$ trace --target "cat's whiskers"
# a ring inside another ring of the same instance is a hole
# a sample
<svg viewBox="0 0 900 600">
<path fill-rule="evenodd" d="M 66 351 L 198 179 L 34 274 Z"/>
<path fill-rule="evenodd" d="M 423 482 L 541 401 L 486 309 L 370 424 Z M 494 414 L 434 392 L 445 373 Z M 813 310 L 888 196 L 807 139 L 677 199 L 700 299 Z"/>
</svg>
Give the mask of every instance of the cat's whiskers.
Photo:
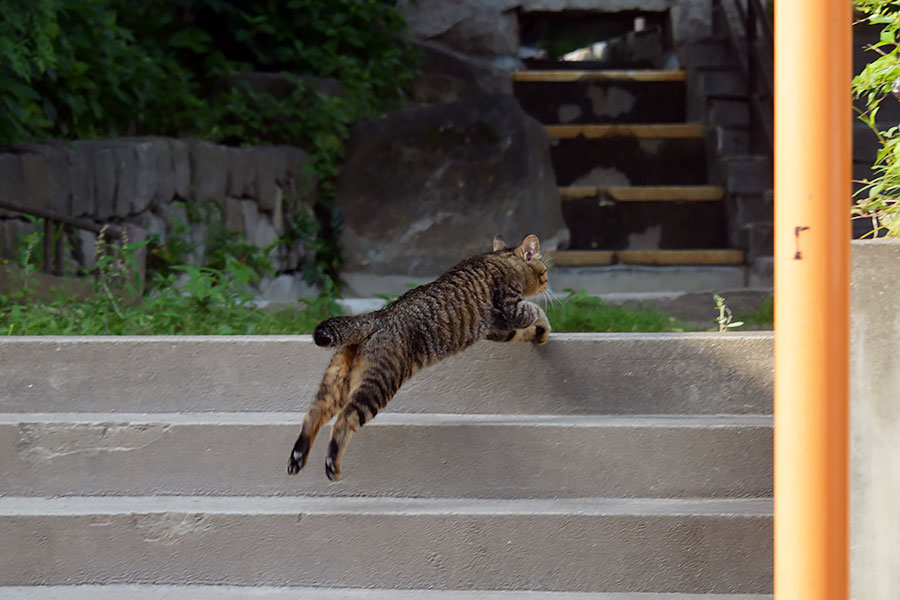
<svg viewBox="0 0 900 600">
<path fill-rule="evenodd" d="M 561 307 L 564 305 L 559 295 L 554 292 L 550 286 L 548 282 L 544 291 L 541 295 L 546 297 L 545 304 L 551 305 L 555 302 Z"/>
</svg>

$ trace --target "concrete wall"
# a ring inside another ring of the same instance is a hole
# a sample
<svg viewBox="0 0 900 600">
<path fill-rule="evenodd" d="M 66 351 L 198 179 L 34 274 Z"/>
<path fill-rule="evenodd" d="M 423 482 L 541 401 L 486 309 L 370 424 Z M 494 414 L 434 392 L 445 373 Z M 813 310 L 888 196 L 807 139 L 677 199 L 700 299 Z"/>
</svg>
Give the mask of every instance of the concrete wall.
<svg viewBox="0 0 900 600">
<path fill-rule="evenodd" d="M 900 311 L 897 306 L 900 295 L 900 240 L 872 240 L 852 243 L 851 378 L 851 597 L 855 600 L 895 600 L 900 597 Z"/>
</svg>

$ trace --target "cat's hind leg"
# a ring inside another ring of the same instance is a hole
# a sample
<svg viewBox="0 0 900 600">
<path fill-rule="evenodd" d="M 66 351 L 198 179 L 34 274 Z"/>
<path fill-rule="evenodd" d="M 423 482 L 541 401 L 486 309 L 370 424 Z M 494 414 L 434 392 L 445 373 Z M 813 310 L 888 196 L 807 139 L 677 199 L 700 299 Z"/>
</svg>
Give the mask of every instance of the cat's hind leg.
<svg viewBox="0 0 900 600">
<path fill-rule="evenodd" d="M 348 403 L 339 413 L 332 428 L 326 461 L 326 476 L 333 481 L 338 481 L 341 476 L 341 462 L 349 441 L 355 432 L 379 413 L 398 390 L 404 379 L 394 361 L 385 358 L 372 366 L 363 377 L 358 387 L 352 386 Z"/>
<path fill-rule="evenodd" d="M 316 397 L 312 403 L 304 419 L 301 430 L 290 455 L 287 470 L 288 474 L 297 474 L 305 465 L 313 442 L 322 426 L 330 420 L 347 402 L 350 383 L 350 372 L 356 357 L 357 346 L 347 346 L 336 352 L 325 372 Z"/>
</svg>

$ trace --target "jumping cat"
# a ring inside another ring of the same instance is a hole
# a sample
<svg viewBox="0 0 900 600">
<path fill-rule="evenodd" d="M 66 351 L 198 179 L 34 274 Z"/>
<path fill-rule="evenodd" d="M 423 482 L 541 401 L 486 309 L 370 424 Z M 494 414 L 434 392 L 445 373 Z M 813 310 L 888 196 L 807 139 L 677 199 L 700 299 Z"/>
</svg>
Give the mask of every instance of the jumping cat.
<svg viewBox="0 0 900 600">
<path fill-rule="evenodd" d="M 542 260 L 538 237 L 528 235 L 518 248 L 510 249 L 499 235 L 494 238 L 492 252 L 473 256 L 459 263 L 433 282 L 411 290 L 380 310 L 360 316 L 330 318 L 317 326 L 312 336 L 317 346 L 339 348 L 327 368 L 317 394 L 304 419 L 300 433 L 289 458 L 287 472 L 293 476 L 305 466 L 313 442 L 321 427 L 335 415 L 325 466 L 327 477 L 334 482 L 340 479 L 341 460 L 351 436 L 383 408 L 406 380 L 421 369 L 460 351 L 483 339 L 501 342 L 519 341 L 546 344 L 551 328 L 544 311 L 537 305 L 523 299 L 545 292 L 548 280 L 547 268 Z"/>
</svg>

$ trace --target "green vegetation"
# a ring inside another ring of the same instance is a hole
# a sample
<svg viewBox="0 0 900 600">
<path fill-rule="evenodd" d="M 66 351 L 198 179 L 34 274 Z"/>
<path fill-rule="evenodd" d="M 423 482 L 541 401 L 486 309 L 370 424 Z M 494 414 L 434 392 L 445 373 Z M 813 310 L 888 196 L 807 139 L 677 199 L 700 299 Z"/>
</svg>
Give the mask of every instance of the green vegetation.
<svg viewBox="0 0 900 600">
<path fill-rule="evenodd" d="M 894 0 L 855 0 L 855 7 L 865 14 L 867 22 L 881 27 L 880 41 L 868 48 L 879 56 L 866 66 L 853 80 L 853 91 L 856 97 L 865 99 L 866 109 L 860 113 L 860 119 L 870 127 L 878 138 L 880 147 L 873 168 L 875 175 L 871 180 L 867 180 L 859 191 L 853 213 L 856 217 L 870 219 L 872 223 L 872 236 L 881 233 L 893 237 L 900 237 L 900 154 L 900 128 L 896 125 L 882 131 L 876 123 L 877 113 L 883 101 L 894 102 L 900 99 L 900 45 L 897 40 L 900 29 L 900 4 Z M 898 99 L 890 98 L 891 93 Z"/>
<path fill-rule="evenodd" d="M 98 245 L 94 294 L 85 301 L 61 295 L 49 302 L 34 299 L 31 283 L 36 270 L 34 259 L 39 237 L 35 232 L 26 239 L 19 267 L 23 282 L 22 289 L 9 296 L 0 296 L 0 332 L 7 335 L 124 335 L 287 334 L 310 333 L 318 322 L 339 313 L 339 307 L 327 296 L 305 300 L 298 305 L 271 309 L 260 309 L 253 305 L 249 285 L 260 277 L 252 267 L 227 253 L 220 268 L 173 265 L 166 274 L 159 272 L 146 285 L 141 282 L 134 255 L 145 244 L 125 243 L 120 247 L 101 241 Z M 248 262 L 259 264 L 266 260 L 263 255 L 253 255 Z"/>
<path fill-rule="evenodd" d="M 310 153 L 312 167 L 318 180 L 315 265 L 306 273 L 313 280 L 331 287 L 340 262 L 337 244 L 340 221 L 333 208 L 333 184 L 352 122 L 376 115 L 398 103 L 412 77 L 416 55 L 400 38 L 406 23 L 391 2 L 376 0 L 248 0 L 239 3 L 226 0 L 43 0 L 0 0 L 0 121 L 0 144 L 56 138 L 66 139 L 140 135 L 192 136 L 230 144 L 282 143 L 302 146 Z M 283 77 L 277 94 L 255 89 L 240 75 L 251 72 L 280 73 Z M 334 78 L 342 87 L 342 94 L 323 93 L 319 77 Z"/>
<path fill-rule="evenodd" d="M 755 310 L 747 314 L 743 320 L 750 326 L 760 329 L 771 329 L 774 325 L 774 296 L 770 293 L 762 302 L 760 306 Z"/>
<path fill-rule="evenodd" d="M 545 311 L 555 332 L 682 332 L 696 329 L 658 311 L 650 308 L 635 309 L 622 306 L 613 306 L 596 297 L 588 296 L 585 290 L 578 292 L 567 290 L 568 296 L 547 306 Z"/>
</svg>

